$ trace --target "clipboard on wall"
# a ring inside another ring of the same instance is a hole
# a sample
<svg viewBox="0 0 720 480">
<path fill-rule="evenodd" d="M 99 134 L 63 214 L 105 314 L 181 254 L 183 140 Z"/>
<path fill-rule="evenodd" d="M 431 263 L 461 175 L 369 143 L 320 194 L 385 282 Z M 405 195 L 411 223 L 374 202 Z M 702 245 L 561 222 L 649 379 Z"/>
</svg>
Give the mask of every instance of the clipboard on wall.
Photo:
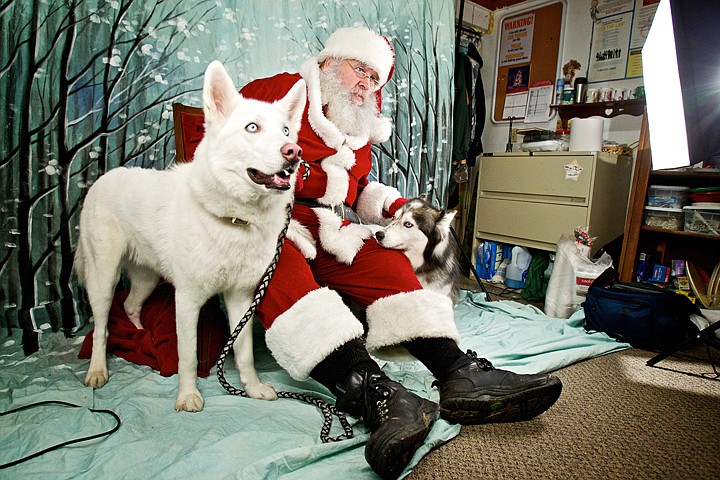
<svg viewBox="0 0 720 480">
<path fill-rule="evenodd" d="M 545 5 L 513 13 L 501 18 L 496 24 L 500 26 L 493 98 L 493 108 L 492 123 L 498 123 L 524 119 L 531 87 L 542 82 L 552 82 L 553 86 L 560 74 L 559 61 L 561 54 L 563 27 L 566 5 L 564 0 L 555 0 Z"/>
</svg>

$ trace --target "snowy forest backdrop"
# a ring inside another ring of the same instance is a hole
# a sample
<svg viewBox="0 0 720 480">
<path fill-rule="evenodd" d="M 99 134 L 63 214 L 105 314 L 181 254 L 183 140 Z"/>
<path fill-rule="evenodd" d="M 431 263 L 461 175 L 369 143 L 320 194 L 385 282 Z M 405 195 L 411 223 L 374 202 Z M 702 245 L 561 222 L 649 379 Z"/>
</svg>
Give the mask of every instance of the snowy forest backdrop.
<svg viewBox="0 0 720 480">
<path fill-rule="evenodd" d="M 383 113 L 391 118 L 396 128 L 391 139 L 373 149 L 378 162 L 374 177 L 397 187 L 406 197 L 428 192 L 435 204 L 444 204 L 450 165 L 454 20 L 453 2 L 429 0 L 275 0 L 263 1 L 203 0 L 1 0 L 0 5 L 0 128 L 0 308 L 0 340 L 18 326 L 22 328 L 25 353 L 35 352 L 40 332 L 63 330 L 68 336 L 87 322 L 90 314 L 82 292 L 78 289 L 72 269 L 79 213 L 86 191 L 98 176 L 119 165 L 163 169 L 174 164 L 175 149 L 172 125 L 172 102 L 201 106 L 202 77 L 207 64 L 215 58 L 223 62 L 239 88 L 252 79 L 286 71 L 295 72 L 306 58 L 316 55 L 329 35 L 339 26 L 365 25 L 389 37 L 398 59 L 394 76 L 383 92 Z"/>
</svg>

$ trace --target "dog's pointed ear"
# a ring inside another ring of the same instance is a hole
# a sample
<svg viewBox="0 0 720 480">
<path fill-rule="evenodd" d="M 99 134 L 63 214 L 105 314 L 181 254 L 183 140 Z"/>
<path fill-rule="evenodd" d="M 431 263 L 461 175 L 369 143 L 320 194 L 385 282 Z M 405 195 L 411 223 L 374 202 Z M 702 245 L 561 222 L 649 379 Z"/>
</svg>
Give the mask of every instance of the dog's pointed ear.
<svg viewBox="0 0 720 480">
<path fill-rule="evenodd" d="M 297 132 L 300 128 L 302 117 L 305 109 L 307 97 L 306 88 L 306 84 L 304 80 L 300 79 L 293 86 L 283 98 L 274 103 L 287 113 L 289 120 L 294 131 Z"/>
<path fill-rule="evenodd" d="M 205 126 L 206 130 L 212 130 L 223 122 L 234 108 L 239 97 L 239 95 L 232 80 L 221 62 L 216 60 L 210 63 L 206 70 L 204 79 L 203 98 L 203 107 L 205 119 Z"/>
<path fill-rule="evenodd" d="M 457 213 L 457 210 L 448 210 L 444 211 L 441 217 L 437 223 L 437 228 L 444 234 L 450 231 L 450 227 L 452 222 L 454 218 Z"/>
</svg>

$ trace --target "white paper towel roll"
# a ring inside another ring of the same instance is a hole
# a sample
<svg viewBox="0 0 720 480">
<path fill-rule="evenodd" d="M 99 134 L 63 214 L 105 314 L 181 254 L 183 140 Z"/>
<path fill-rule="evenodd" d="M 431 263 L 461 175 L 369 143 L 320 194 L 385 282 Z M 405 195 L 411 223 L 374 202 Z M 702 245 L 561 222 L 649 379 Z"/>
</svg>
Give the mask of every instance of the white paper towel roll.
<svg viewBox="0 0 720 480">
<path fill-rule="evenodd" d="M 602 147 L 604 119 L 597 117 L 589 118 L 576 118 L 572 120 L 571 126 L 569 146 L 569 151 L 600 151 Z"/>
</svg>

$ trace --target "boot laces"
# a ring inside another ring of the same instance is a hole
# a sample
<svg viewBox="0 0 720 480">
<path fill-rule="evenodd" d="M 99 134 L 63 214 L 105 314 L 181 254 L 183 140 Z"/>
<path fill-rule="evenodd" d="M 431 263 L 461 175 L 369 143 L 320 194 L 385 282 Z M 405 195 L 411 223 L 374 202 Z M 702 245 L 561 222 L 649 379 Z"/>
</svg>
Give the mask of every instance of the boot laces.
<svg viewBox="0 0 720 480">
<path fill-rule="evenodd" d="M 478 358 L 477 353 L 469 349 L 468 349 L 465 355 L 470 359 L 472 363 L 474 363 L 483 370 L 488 371 L 495 369 L 493 365 L 487 358 Z"/>
<path fill-rule="evenodd" d="M 367 427 L 372 431 L 376 430 L 377 428 L 388 420 L 389 414 L 388 402 L 392 393 L 390 389 L 382 383 L 382 378 L 374 376 L 366 376 L 366 387 L 364 390 L 366 398 L 363 404 L 363 418 Z"/>
</svg>

